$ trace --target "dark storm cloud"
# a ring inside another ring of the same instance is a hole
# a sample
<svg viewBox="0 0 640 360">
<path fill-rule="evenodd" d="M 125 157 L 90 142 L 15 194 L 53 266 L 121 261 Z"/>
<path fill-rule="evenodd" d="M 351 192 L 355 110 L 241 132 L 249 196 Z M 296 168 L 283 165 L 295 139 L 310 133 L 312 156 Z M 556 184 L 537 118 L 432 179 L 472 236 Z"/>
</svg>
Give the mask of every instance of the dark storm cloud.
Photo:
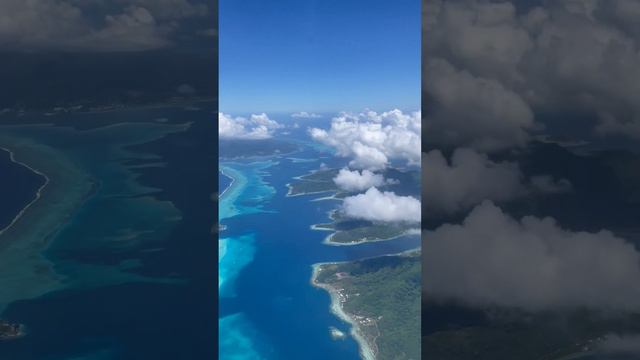
<svg viewBox="0 0 640 360">
<path fill-rule="evenodd" d="M 576 116 L 572 127 L 577 128 L 589 126 L 592 133 L 599 136 L 616 135 L 640 138 L 640 25 L 640 0 L 569 0 L 540 2 L 540 6 L 529 6 L 519 11 L 513 2 L 461 1 L 428 0 L 425 9 L 425 49 L 426 63 L 424 83 L 427 108 L 426 115 L 431 127 L 426 129 L 425 136 L 430 143 L 472 146 L 481 150 L 521 145 L 529 133 L 540 128 L 533 125 L 549 121 L 539 114 L 562 111 L 566 113 L 592 114 L 597 120 L 595 124 L 582 120 L 585 116 Z"/>
<path fill-rule="evenodd" d="M 5 0 L 0 3 L 0 50 L 54 50 L 77 51 L 138 51 L 162 48 L 173 44 L 173 35 L 179 32 L 184 21 L 191 18 L 205 17 L 211 10 L 204 4 L 189 0 L 92 0 L 88 1 L 72 0 Z"/>
</svg>

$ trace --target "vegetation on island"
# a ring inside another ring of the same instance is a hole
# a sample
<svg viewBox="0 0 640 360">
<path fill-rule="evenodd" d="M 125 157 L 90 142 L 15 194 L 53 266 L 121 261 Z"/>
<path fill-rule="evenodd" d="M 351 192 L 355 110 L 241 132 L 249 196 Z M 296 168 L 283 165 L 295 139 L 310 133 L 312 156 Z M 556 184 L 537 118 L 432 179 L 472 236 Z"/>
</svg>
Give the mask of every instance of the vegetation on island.
<svg viewBox="0 0 640 360">
<path fill-rule="evenodd" d="M 415 228 L 415 224 L 401 223 L 382 223 L 355 219 L 344 216 L 339 209 L 331 212 L 330 216 L 331 222 L 313 225 L 313 229 L 333 232 L 327 239 L 329 243 L 344 244 L 354 244 L 369 241 L 386 240 L 395 238 L 403 235 Z M 333 181 L 340 169 L 321 169 L 299 177 L 289 185 L 289 196 L 293 196 L 313 193 L 328 192 L 334 192 L 333 198 L 339 199 L 357 194 L 357 192 L 350 192 L 339 189 Z M 420 171 L 402 171 L 391 168 L 384 171 L 383 175 L 388 182 L 379 188 L 383 191 L 393 191 L 399 195 L 420 197 Z"/>
<path fill-rule="evenodd" d="M 340 192 L 333 179 L 337 174 L 339 169 L 322 169 L 299 177 L 289 184 L 289 196 L 293 196 L 313 193 L 326 192 Z"/>
<path fill-rule="evenodd" d="M 332 211 L 330 217 L 334 222 L 314 225 L 314 228 L 318 230 L 332 231 L 333 233 L 329 235 L 328 240 L 333 243 L 346 244 L 368 241 L 385 240 L 394 238 L 405 234 L 412 229 L 416 228 L 416 224 L 402 223 L 379 223 L 365 220 L 351 219 L 346 217 L 339 211 Z"/>
<path fill-rule="evenodd" d="M 421 258 L 419 250 L 408 254 L 383 256 L 351 262 L 322 265 L 316 278 L 317 282 L 331 287 L 338 295 L 342 308 L 355 322 L 358 330 L 372 348 L 377 359 L 392 360 L 417 360 L 421 358 L 420 330 L 421 288 Z"/>
<path fill-rule="evenodd" d="M 225 159 L 231 159 L 269 156 L 283 154 L 290 154 L 300 149 L 297 145 L 287 142 L 274 139 L 253 140 L 231 139 L 219 139 L 219 157 Z"/>
</svg>

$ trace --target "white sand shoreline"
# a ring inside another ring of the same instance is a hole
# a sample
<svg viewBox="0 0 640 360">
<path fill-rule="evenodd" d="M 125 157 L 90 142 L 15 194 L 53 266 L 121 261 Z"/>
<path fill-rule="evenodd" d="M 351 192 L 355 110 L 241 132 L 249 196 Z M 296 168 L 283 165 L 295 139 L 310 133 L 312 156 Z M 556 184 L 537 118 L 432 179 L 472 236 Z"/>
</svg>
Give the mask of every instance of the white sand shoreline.
<svg viewBox="0 0 640 360">
<path fill-rule="evenodd" d="M 313 286 L 323 289 L 329 293 L 331 300 L 331 312 L 336 316 L 351 326 L 350 334 L 359 345 L 359 352 L 363 360 L 376 360 L 376 356 L 371 345 L 368 342 L 363 335 L 357 323 L 350 315 L 346 313 L 342 307 L 336 290 L 331 286 L 317 282 L 317 276 L 322 265 L 340 264 L 340 262 L 328 263 L 317 263 L 312 265 L 312 276 L 310 281 Z"/>
<path fill-rule="evenodd" d="M 286 195 L 286 197 L 294 197 L 308 195 L 320 194 L 325 193 L 332 192 L 336 192 L 336 190 L 324 190 L 320 191 L 308 192 L 293 194 L 291 192 L 293 187 L 292 187 L 290 183 L 287 183 L 286 185 L 288 189 L 288 191 Z"/>
<path fill-rule="evenodd" d="M 355 241 L 347 243 L 332 241 L 332 237 L 338 232 L 333 229 L 324 228 L 316 226 L 319 224 L 310 225 L 310 229 L 316 231 L 327 231 L 332 232 L 330 235 L 326 236 L 322 243 L 329 246 L 353 246 L 362 244 L 366 243 L 381 242 L 394 240 L 401 237 L 413 235 L 420 235 L 420 229 L 409 229 L 395 236 L 388 238 L 362 239 Z"/>
<path fill-rule="evenodd" d="M 30 202 L 24 207 L 21 210 L 14 218 L 5 228 L 0 230 L 0 236 L 10 229 L 24 214 L 27 210 L 41 198 L 42 192 L 49 183 L 50 179 L 47 175 L 40 171 L 26 164 L 15 159 L 15 155 L 13 151 L 5 147 L 0 147 L 3 150 L 9 153 L 10 160 L 15 163 L 25 167 L 34 173 L 45 178 L 45 183 L 40 187 L 36 193 L 35 199 Z"/>
</svg>

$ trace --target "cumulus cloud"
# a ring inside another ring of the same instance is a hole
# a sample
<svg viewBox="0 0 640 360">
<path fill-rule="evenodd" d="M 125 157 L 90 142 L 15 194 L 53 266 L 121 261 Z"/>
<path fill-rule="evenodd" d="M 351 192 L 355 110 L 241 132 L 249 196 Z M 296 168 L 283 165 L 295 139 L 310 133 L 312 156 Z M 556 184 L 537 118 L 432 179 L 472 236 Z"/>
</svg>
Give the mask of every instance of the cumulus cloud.
<svg viewBox="0 0 640 360">
<path fill-rule="evenodd" d="M 446 213 L 453 213 L 467 209 L 487 199 L 499 202 L 511 200 L 521 196 L 527 192 L 522 182 L 522 175 L 517 164 L 509 162 L 496 163 L 491 161 L 487 155 L 481 154 L 471 149 L 456 149 L 449 162 L 439 150 L 434 150 L 424 155 L 422 161 L 422 177 L 423 181 L 422 196 L 427 210 Z"/>
<path fill-rule="evenodd" d="M 176 29 L 180 20 L 195 16 L 207 15 L 208 9 L 206 5 L 193 3 L 187 0 L 125 0 L 106 3 L 99 1 L 57 0 L 5 0 L 0 3 L 0 47 L 7 49 L 93 51 L 136 51 L 160 48 L 171 44 L 170 36 Z M 97 20 L 95 14 L 104 14 Z"/>
<path fill-rule="evenodd" d="M 387 112 L 379 113 L 371 111 L 356 114 L 350 113 L 343 113 L 332 119 L 330 130 L 312 128 L 308 131 L 313 139 L 336 149 L 337 155 L 344 157 L 351 157 L 350 166 L 354 168 L 373 170 L 383 169 L 389 165 L 391 161 L 397 160 L 405 162 L 409 165 L 420 165 L 421 137 L 421 121 L 420 112 L 406 114 L 397 109 Z"/>
<path fill-rule="evenodd" d="M 566 179 L 556 179 L 550 175 L 534 175 L 527 181 L 516 162 L 494 162 L 487 155 L 470 148 L 458 148 L 452 153 L 450 161 L 438 150 L 433 150 L 423 155 L 422 162 L 422 198 L 427 212 L 446 214 L 453 214 L 469 209 L 485 200 L 489 200 L 499 203 L 515 200 L 527 196 L 546 194 L 552 195 L 572 191 L 572 183 Z"/>
<path fill-rule="evenodd" d="M 420 222 L 421 214 L 421 205 L 419 200 L 413 197 L 407 196 L 399 196 L 392 192 L 380 192 L 377 188 L 373 187 L 362 194 L 346 197 L 343 202 L 342 209 L 345 215 L 352 218 L 361 219 L 378 222 Z"/>
<path fill-rule="evenodd" d="M 534 117 L 531 108 L 518 94 L 502 85 L 499 81 L 489 78 L 477 77 L 465 70 L 457 70 L 449 63 L 443 59 L 431 58 L 427 62 L 425 90 L 432 100 L 432 108 L 427 114 L 425 137 L 433 143 L 438 144 L 472 147 L 484 151 L 500 150 L 508 147 L 525 145 L 529 137 L 527 131 L 534 127 Z"/>
<path fill-rule="evenodd" d="M 313 113 L 309 113 L 304 111 L 302 112 L 293 113 L 291 116 L 293 118 L 320 118 L 321 116 L 321 115 Z"/>
<path fill-rule="evenodd" d="M 366 190 L 372 187 L 379 187 L 385 184 L 385 180 L 382 174 L 376 174 L 366 169 L 361 171 L 356 170 L 351 172 L 350 169 L 342 168 L 333 180 L 334 182 L 340 189 L 348 191 L 361 191 Z"/>
<path fill-rule="evenodd" d="M 640 4 L 637 0 L 545 1 L 519 14 L 512 1 L 492 2 L 471 0 L 465 1 L 428 0 L 425 18 L 425 53 L 427 57 L 424 80 L 427 101 L 432 101 L 433 113 L 425 114 L 434 129 L 429 134 L 431 140 L 486 150 L 493 147 L 520 146 L 534 127 L 531 109 L 540 114 L 556 111 L 565 114 L 562 120 L 575 127 L 589 126 L 597 136 L 617 135 L 640 138 L 640 67 L 640 26 L 637 20 Z M 469 97 L 470 89 L 478 96 L 478 102 Z M 583 114 L 593 114 L 596 122 L 591 119 Z M 540 117 L 539 122 L 553 121 Z M 511 142 L 506 131 L 515 137 Z M 565 116 L 574 113 L 582 116 Z"/>
<path fill-rule="evenodd" d="M 426 233 L 423 252 L 425 273 L 431 274 L 425 278 L 424 291 L 433 299 L 454 300 L 474 306 L 503 306 L 520 308 L 533 311 L 550 309 L 585 308 L 611 310 L 640 311 L 640 287 L 636 286 L 640 275 L 640 254 L 632 244 L 605 230 L 596 233 L 576 232 L 561 228 L 552 218 L 525 217 L 518 221 L 505 214 L 491 202 L 485 201 L 474 209 L 460 225 L 447 224 Z"/>
<path fill-rule="evenodd" d="M 283 126 L 271 119 L 264 113 L 260 114 L 252 114 L 248 119 L 243 117 L 233 117 L 227 114 L 219 113 L 219 137 L 225 139 L 240 139 L 251 140 L 266 139 L 272 137 L 275 130 Z"/>
</svg>

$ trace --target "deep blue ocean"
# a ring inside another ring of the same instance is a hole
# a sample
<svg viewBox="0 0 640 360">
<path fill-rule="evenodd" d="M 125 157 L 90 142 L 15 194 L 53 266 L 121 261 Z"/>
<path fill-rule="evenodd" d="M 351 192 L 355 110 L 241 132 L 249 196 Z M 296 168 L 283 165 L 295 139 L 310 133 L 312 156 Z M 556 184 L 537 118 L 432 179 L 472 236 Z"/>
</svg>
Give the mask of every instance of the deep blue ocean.
<svg viewBox="0 0 640 360">
<path fill-rule="evenodd" d="M 214 359 L 216 355 L 216 280 L 215 239 L 216 207 L 212 197 L 216 193 L 217 158 L 215 107 L 200 110 L 191 112 L 181 108 L 139 109 L 97 114 L 76 114 L 57 119 L 26 115 L 20 122 L 55 122 L 55 126 L 34 126 L 11 130 L 18 137 L 26 137 L 58 150 L 91 177 L 97 186 L 87 200 L 49 241 L 40 256 L 62 279 L 59 289 L 34 298 L 17 299 L 9 304 L 0 317 L 26 325 L 28 335 L 16 341 L 0 342 L 0 360 L 67 360 Z M 188 121 L 192 124 L 186 131 L 180 130 Z M 122 149 L 118 148 L 125 143 L 137 143 Z M 15 185 L 3 180 L 2 187 Z M 38 284 L 23 284 L 37 289 Z M 4 287 L 5 294 L 12 291 Z"/>
<path fill-rule="evenodd" d="M 419 236 L 408 236 L 394 240 L 350 246 L 328 246 L 321 243 L 330 232 L 310 230 L 311 225 L 328 221 L 327 214 L 340 203 L 334 200 L 310 201 L 331 194 L 313 194 L 286 198 L 287 189 L 286 184 L 292 182 L 293 178 L 318 169 L 321 163 L 330 166 L 344 166 L 348 160 L 335 158 L 307 140 L 305 133 L 290 140 L 302 145 L 302 152 L 265 159 L 223 162 L 219 166 L 226 174 L 234 173 L 246 181 L 245 191 L 240 193 L 234 201 L 245 211 L 235 211 L 235 216 L 227 218 L 230 206 L 224 197 L 237 195 L 228 189 L 220 203 L 221 224 L 228 226 L 220 235 L 226 252 L 220 263 L 220 273 L 234 274 L 225 279 L 221 290 L 219 307 L 220 337 L 220 360 L 243 359 L 359 359 L 358 344 L 350 337 L 344 340 L 333 340 L 328 332 L 331 325 L 348 334 L 349 326 L 330 313 L 330 297 L 325 291 L 311 286 L 312 264 L 320 262 L 344 261 L 394 253 L 416 248 L 420 245 Z M 228 185 L 228 181 L 221 184 L 220 192 Z"/>
</svg>

